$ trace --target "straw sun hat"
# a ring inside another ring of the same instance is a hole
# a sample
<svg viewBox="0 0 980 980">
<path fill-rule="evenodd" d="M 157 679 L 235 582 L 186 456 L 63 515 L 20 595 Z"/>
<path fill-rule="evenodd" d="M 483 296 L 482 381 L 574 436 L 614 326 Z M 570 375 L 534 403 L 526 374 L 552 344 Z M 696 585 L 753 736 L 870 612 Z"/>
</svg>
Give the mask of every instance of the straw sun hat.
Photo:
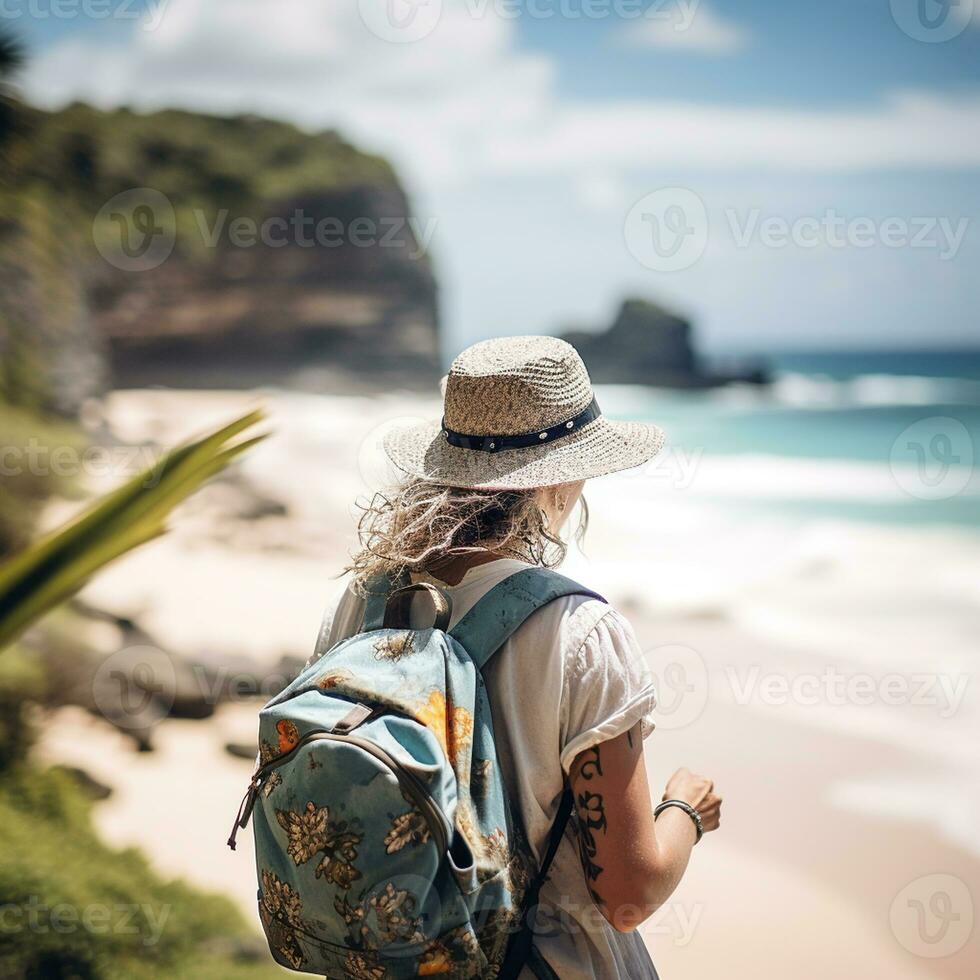
<svg viewBox="0 0 980 980">
<path fill-rule="evenodd" d="M 465 349 L 452 364 L 446 383 L 443 420 L 392 431 L 384 440 L 384 449 L 397 468 L 412 476 L 452 486 L 479 489 L 528 489 L 574 482 L 634 467 L 652 459 L 664 444 L 664 434 L 656 425 L 611 421 L 600 413 L 584 363 L 572 345 L 553 337 L 529 336 L 487 340 Z"/>
</svg>

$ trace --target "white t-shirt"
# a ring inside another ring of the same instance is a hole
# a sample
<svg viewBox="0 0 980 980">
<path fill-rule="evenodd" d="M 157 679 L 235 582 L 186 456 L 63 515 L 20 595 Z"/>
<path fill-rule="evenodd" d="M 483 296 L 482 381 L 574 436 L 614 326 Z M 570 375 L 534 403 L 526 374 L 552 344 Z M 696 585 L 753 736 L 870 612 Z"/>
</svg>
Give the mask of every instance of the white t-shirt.
<svg viewBox="0 0 980 980">
<path fill-rule="evenodd" d="M 490 701 L 496 745 L 508 794 L 520 817 L 536 858 L 542 858 L 570 766 L 582 751 L 626 732 L 641 721 L 644 738 L 653 728 L 654 691 L 630 624 L 608 604 L 581 595 L 555 600 L 532 615 L 494 655 L 484 671 Z M 535 944 L 561 980 L 655 980 L 657 975 L 639 932 L 619 933 L 610 926 L 588 895 L 571 821 L 542 892 Z M 428 578 L 451 596 L 453 604 L 451 627 L 493 586 L 528 565 L 517 560 L 501 559 L 470 568 L 456 587 Z M 346 590 L 333 611 L 326 615 L 317 647 L 323 651 L 360 630 L 365 601 Z M 527 969 L 521 979 L 534 977 Z"/>
</svg>

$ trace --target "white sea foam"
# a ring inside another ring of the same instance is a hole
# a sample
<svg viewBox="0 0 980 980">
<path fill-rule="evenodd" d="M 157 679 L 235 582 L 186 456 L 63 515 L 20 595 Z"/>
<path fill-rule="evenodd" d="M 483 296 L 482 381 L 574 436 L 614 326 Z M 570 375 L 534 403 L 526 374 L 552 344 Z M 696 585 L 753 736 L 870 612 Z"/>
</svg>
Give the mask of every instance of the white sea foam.
<svg viewBox="0 0 980 980">
<path fill-rule="evenodd" d="M 957 527 L 878 525 L 756 507 L 749 511 L 731 506 L 730 484 L 718 476 L 709 494 L 652 487 L 649 482 L 616 476 L 589 486 L 596 540 L 601 541 L 601 558 L 594 567 L 612 589 L 662 615 L 721 609 L 748 629 L 789 647 L 848 652 L 856 661 L 910 667 L 926 657 L 951 669 L 964 669 L 976 659 L 975 637 L 980 630 L 980 535 Z M 736 496 L 751 494 L 760 471 L 749 466 L 742 472 L 732 460 L 732 479 L 740 479 Z M 867 498 L 890 488 L 870 466 L 872 476 L 861 492 Z M 851 464 L 844 464 L 835 492 L 857 492 L 847 478 Z M 804 480 L 795 478 L 785 490 L 813 496 Z M 788 461 L 808 471 L 828 464 Z"/>
<path fill-rule="evenodd" d="M 698 457 L 696 448 L 668 449 L 664 456 L 632 475 L 647 477 L 664 485 L 682 488 L 694 495 L 735 500 L 835 501 L 872 502 L 901 505 L 913 499 L 903 487 L 916 485 L 918 474 L 913 465 L 872 462 L 749 454 L 728 456 L 703 454 Z M 960 496 L 973 497 L 980 496 L 980 472 L 974 467 L 950 466 L 950 480 L 962 473 Z"/>
<path fill-rule="evenodd" d="M 928 812 L 921 804 L 923 790 L 910 778 L 843 785 L 834 791 L 833 803 L 845 809 L 905 820 L 927 820 L 951 840 L 980 851 L 972 835 L 980 809 L 975 789 L 980 738 L 980 693 L 976 671 L 980 625 L 980 535 L 959 528 L 877 525 L 762 509 L 744 512 L 723 495 L 737 483 L 737 496 L 762 492 L 754 483 L 765 483 L 781 471 L 780 493 L 814 496 L 802 476 L 823 474 L 822 493 L 872 499 L 888 488 L 877 466 L 801 460 L 726 460 L 712 476 L 711 493 L 653 489 L 649 483 L 616 476 L 590 486 L 596 560 L 573 559 L 569 572 L 591 580 L 615 602 L 646 611 L 645 642 L 658 638 L 657 622 L 670 624 L 661 642 L 696 642 L 704 623 L 714 619 L 733 624 L 729 642 L 707 654 L 711 698 L 815 731 L 893 746 L 916 757 L 944 783 L 945 813 Z M 872 699 L 767 702 L 757 688 L 741 686 L 750 670 L 791 683 L 803 676 L 816 685 L 829 670 L 844 683 L 857 679 L 874 688 Z M 906 702 L 894 704 L 887 685 L 895 680 L 907 690 Z"/>
<path fill-rule="evenodd" d="M 874 374 L 859 375 L 849 379 L 835 379 L 822 375 L 807 375 L 790 372 L 777 376 L 771 388 L 772 396 L 781 404 L 806 408 L 887 405 L 974 404 L 980 402 L 980 381 L 970 379 Z"/>
<path fill-rule="evenodd" d="M 836 408 L 848 406 L 974 404 L 980 403 L 980 381 L 971 379 L 902 375 L 868 374 L 842 380 L 820 375 L 807 375 L 789 372 L 776 377 L 771 389 L 774 396 L 781 404 L 810 408 L 823 406 Z"/>
</svg>

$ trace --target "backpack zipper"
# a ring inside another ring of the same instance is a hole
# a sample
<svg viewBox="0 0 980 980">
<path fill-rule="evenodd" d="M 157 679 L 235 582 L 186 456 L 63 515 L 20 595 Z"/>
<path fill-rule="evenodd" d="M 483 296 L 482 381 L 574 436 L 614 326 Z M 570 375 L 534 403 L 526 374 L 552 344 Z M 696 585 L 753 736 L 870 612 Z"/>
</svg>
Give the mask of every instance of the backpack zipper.
<svg viewBox="0 0 980 980">
<path fill-rule="evenodd" d="M 238 828 L 245 829 L 249 821 L 262 782 L 265 776 L 288 761 L 301 748 L 314 741 L 337 741 L 355 745 L 387 766 L 395 775 L 399 783 L 424 817 L 441 855 L 448 852 L 450 840 L 449 822 L 444 813 L 418 777 L 383 748 L 368 740 L 358 736 L 338 734 L 324 730 L 314 730 L 303 736 L 293 748 L 262 765 L 255 772 L 240 806 L 227 844 L 235 851 Z"/>
</svg>

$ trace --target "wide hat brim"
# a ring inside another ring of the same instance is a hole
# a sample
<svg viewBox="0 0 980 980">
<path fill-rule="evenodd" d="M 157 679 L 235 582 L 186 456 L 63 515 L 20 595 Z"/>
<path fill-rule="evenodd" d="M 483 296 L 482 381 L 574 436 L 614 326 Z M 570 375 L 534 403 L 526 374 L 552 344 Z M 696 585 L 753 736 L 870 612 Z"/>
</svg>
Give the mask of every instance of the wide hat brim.
<svg viewBox="0 0 980 980">
<path fill-rule="evenodd" d="M 389 432 L 383 441 L 384 450 L 396 467 L 411 476 L 451 486 L 478 489 L 522 490 L 576 482 L 640 466 L 653 458 L 665 445 L 665 435 L 659 427 L 647 423 L 614 421 L 601 416 L 573 433 L 546 445 L 506 450 L 493 453 L 453 446 L 447 441 L 439 422 L 426 423 Z"/>
</svg>

